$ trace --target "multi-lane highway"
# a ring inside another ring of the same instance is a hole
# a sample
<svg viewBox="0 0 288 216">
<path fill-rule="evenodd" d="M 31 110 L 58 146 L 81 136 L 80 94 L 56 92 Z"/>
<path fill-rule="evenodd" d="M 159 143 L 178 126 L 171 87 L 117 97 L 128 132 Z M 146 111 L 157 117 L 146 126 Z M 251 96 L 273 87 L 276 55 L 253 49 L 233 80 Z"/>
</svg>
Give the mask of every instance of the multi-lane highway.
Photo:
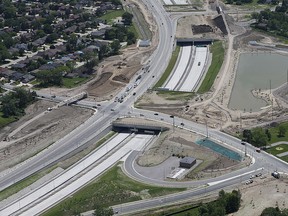
<svg viewBox="0 0 288 216">
<path fill-rule="evenodd" d="M 84 145 L 91 140 L 96 140 L 103 136 L 108 131 L 112 121 L 130 111 L 137 116 L 141 114 L 148 118 L 159 120 L 160 116 L 166 122 L 172 124 L 172 120 L 169 115 L 160 114 L 156 117 L 153 112 L 132 109 L 131 106 L 139 95 L 141 95 L 158 80 L 168 64 L 174 45 L 174 38 L 177 19 L 171 19 L 162 6 L 161 1 L 142 0 L 154 16 L 155 21 L 157 22 L 159 33 L 159 41 L 157 49 L 144 65 L 149 67 L 150 72 L 138 71 L 142 74 L 141 82 L 137 88 L 132 91 L 137 94 L 134 97 L 131 92 L 125 97 L 122 103 L 112 101 L 103 103 L 99 111 L 82 125 L 41 153 L 15 167 L 5 171 L 0 174 L 0 191 L 28 176 L 59 160 L 67 154 Z M 179 201 L 195 195 L 199 195 L 205 192 L 216 190 L 239 182 L 239 178 L 244 175 L 248 175 L 248 172 L 254 171 L 260 168 L 271 171 L 276 168 L 280 171 L 287 172 L 287 164 L 266 153 L 255 153 L 253 147 L 248 145 L 248 153 L 255 158 L 255 163 L 245 169 L 240 170 L 218 179 L 205 182 L 194 182 L 199 185 L 210 183 L 206 188 L 197 190 L 151 200 L 142 201 L 121 206 L 121 212 L 129 212 L 155 206 L 157 203 L 162 205 L 168 203 Z M 220 141 L 239 149 L 244 148 L 240 144 L 240 140 L 216 130 L 209 130 L 209 136 Z M 175 117 L 174 121 L 177 126 L 183 123 L 187 129 L 197 133 L 206 134 L 206 127 L 202 125 L 191 122 Z M 118 94 L 118 97 L 124 94 L 125 89 Z M 128 170 L 132 176 L 133 172 Z M 87 106 L 91 105 L 88 101 Z M 131 158 L 132 165 L 133 158 Z"/>
</svg>

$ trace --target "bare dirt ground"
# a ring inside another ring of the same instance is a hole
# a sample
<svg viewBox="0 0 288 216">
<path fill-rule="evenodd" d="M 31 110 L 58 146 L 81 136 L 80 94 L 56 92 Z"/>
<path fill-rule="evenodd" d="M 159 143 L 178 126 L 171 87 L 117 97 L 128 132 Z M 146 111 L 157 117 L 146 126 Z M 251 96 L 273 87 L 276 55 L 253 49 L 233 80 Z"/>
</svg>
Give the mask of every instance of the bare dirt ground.
<svg viewBox="0 0 288 216">
<path fill-rule="evenodd" d="M 26 115 L 17 121 L 2 129 L 0 136 L 1 140 L 0 145 L 0 171 L 10 167 L 32 156 L 43 149 L 44 149 L 68 133 L 87 120 L 92 115 L 94 111 L 77 107 L 65 106 L 53 110 L 49 112 L 47 110 L 48 107 L 52 107 L 55 103 L 41 100 L 29 106 L 26 110 Z M 33 121 L 5 142 L 3 139 L 8 137 L 10 133 L 18 127 L 42 112 L 45 112 L 45 115 Z"/>
<path fill-rule="evenodd" d="M 287 194 L 288 180 L 287 178 L 283 178 L 279 180 L 272 177 L 268 174 L 266 179 L 255 178 L 253 183 L 248 185 L 243 185 L 239 188 L 242 195 L 241 202 L 241 206 L 238 212 L 229 215 L 231 216 L 254 215 L 260 215 L 263 210 L 268 207 L 277 207 L 277 206 L 281 209 L 287 208 L 288 198 Z"/>
</svg>

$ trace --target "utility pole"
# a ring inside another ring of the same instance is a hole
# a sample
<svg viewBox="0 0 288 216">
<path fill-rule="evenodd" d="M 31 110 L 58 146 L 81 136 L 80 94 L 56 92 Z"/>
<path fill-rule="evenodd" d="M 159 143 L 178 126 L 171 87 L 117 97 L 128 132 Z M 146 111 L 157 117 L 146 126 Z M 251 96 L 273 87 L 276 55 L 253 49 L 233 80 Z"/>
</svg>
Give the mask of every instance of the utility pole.
<svg viewBox="0 0 288 216">
<path fill-rule="evenodd" d="M 270 95 L 271 93 L 271 78 L 269 84 L 270 82 Z"/>
<path fill-rule="evenodd" d="M 209 136 L 208 131 L 207 119 L 205 120 L 206 126 L 206 138 L 208 138 L 208 134 Z"/>
<path fill-rule="evenodd" d="M 240 114 L 240 131 L 242 128 L 242 120 L 241 111 Z"/>
</svg>

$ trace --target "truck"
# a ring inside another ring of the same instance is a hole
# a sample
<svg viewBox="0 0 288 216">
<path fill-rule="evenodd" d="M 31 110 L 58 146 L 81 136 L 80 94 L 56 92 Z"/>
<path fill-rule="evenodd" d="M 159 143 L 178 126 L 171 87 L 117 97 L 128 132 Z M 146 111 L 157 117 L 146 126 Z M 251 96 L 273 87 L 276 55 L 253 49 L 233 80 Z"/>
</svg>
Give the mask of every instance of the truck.
<svg viewBox="0 0 288 216">
<path fill-rule="evenodd" d="M 126 92 L 129 92 L 132 88 L 132 86 L 130 85 L 126 88 Z"/>
<path fill-rule="evenodd" d="M 141 80 L 140 79 L 136 81 L 135 80 L 134 87 L 135 88 L 140 84 Z"/>
</svg>

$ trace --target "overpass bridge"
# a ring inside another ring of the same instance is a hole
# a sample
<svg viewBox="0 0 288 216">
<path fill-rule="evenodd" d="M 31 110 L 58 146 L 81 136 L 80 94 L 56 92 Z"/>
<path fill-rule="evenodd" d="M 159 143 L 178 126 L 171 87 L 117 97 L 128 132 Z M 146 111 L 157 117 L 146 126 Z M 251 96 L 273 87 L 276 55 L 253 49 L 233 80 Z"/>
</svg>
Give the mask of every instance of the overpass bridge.
<svg viewBox="0 0 288 216">
<path fill-rule="evenodd" d="M 112 123 L 112 130 L 119 132 L 139 133 L 150 134 L 159 134 L 159 133 L 164 131 L 169 130 L 169 128 L 164 126 L 159 123 L 151 121 L 147 121 L 147 120 L 140 118 L 141 119 L 124 118 L 120 118 L 122 119 L 118 119 Z"/>
</svg>

